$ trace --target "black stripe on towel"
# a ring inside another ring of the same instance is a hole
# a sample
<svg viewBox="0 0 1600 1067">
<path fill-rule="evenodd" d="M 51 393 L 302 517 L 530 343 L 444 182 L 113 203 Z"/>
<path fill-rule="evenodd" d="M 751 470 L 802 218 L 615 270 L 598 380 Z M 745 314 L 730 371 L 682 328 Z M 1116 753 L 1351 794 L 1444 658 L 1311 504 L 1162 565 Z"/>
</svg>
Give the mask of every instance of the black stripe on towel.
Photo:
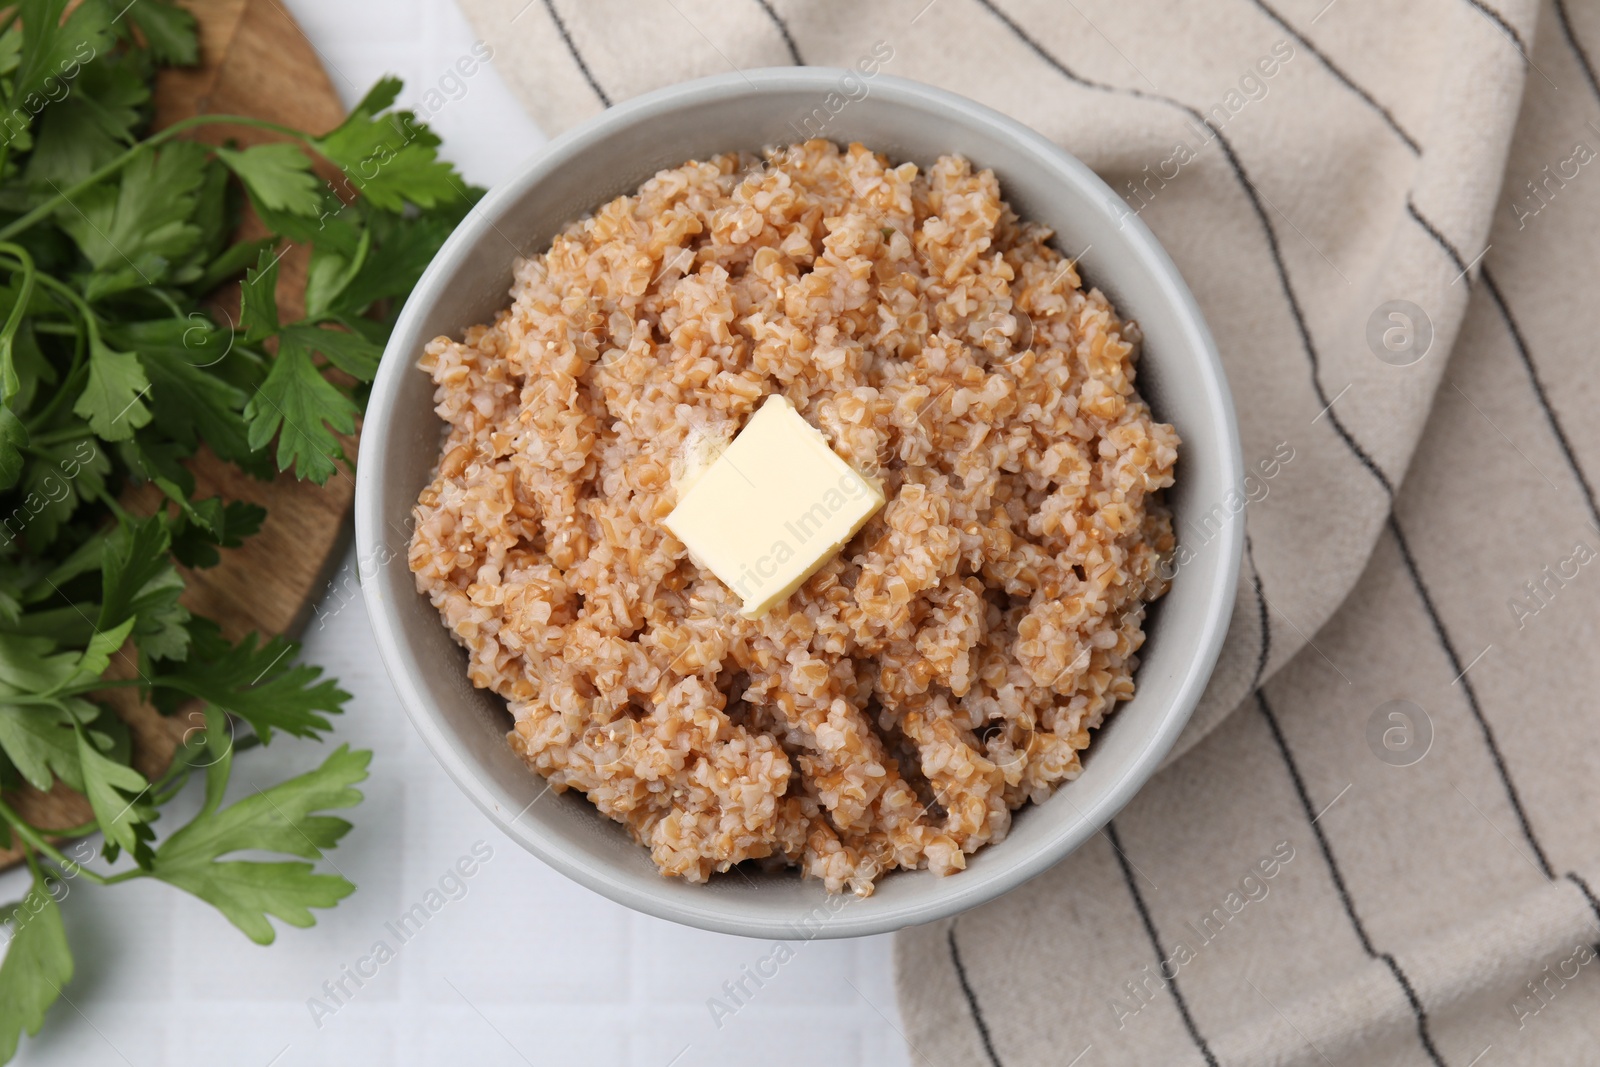
<svg viewBox="0 0 1600 1067">
<path fill-rule="evenodd" d="M 555 8 L 553 0 L 543 0 L 544 6 L 565 45 L 589 86 L 604 106 L 609 108 L 612 104 L 612 100 L 601 87 L 570 34 L 566 25 Z"/>
<path fill-rule="evenodd" d="M 1528 374 L 1534 393 L 1569 468 L 1579 485 L 1595 524 L 1600 527 L 1600 508 L 1593 487 L 1572 446 L 1561 421 L 1555 412 L 1524 337 L 1499 286 L 1485 264 L 1479 274 L 1508 329 L 1515 349 Z M 1420 214 L 1413 201 L 1408 198 L 1407 209 L 1412 218 L 1419 223 L 1458 269 L 1464 272 L 1467 267 L 1461 254 L 1437 227 Z"/>
<path fill-rule="evenodd" d="M 1211 129 L 1262 222 L 1278 274 L 1310 360 L 1314 390 L 1325 405 L 1329 400 L 1320 381 L 1318 356 L 1283 261 L 1276 234 L 1254 188 L 1227 138 L 1197 111 L 1182 102 L 1135 89 L 1107 86 L 1078 76 L 1045 49 L 990 0 L 976 0 L 1057 72 L 1086 87 L 1164 102 L 1182 110 Z M 1464 675 L 1459 677 L 1523 831 L 1547 875 L 1554 877 L 1543 850 L 1534 834 L 1492 731 L 1478 703 L 1475 691 Z M 1392 511 L 1388 523 L 1400 546 L 1403 560 L 1449 660 L 1461 671 L 1460 660 L 1438 616 L 1431 597 Z M 1374 958 L 1382 959 L 1395 975 L 1418 1020 L 1419 1035 L 1434 1063 L 1443 1064 L 1428 1035 L 1426 1014 L 1409 981 L 1390 955 L 1373 952 Z M 1353 437 L 1329 404 L 1326 410 L 1338 435 L 1393 501 L 1394 485 Z M 1346 77 L 1340 77 L 1353 91 L 1376 107 L 1370 95 Z M 1438 239 L 1440 235 L 1407 203 L 1412 215 Z M 1521 37 L 1508 27 L 1515 41 L 1521 46 Z M 1336 69 L 1317 53 L 1331 72 Z M 1359 930 L 1364 943 L 1368 945 L 1364 930 Z M 1502 22 L 1494 12 L 1488 12 L 1492 18 Z"/>
<path fill-rule="evenodd" d="M 1495 304 L 1510 331 L 1516 350 L 1526 369 L 1537 398 L 1570 469 L 1580 486 L 1594 522 L 1600 527 L 1600 507 L 1591 482 L 1579 461 L 1562 424 L 1554 410 L 1525 340 L 1504 296 L 1485 266 L 1479 271 Z M 1414 153 L 1420 153 L 1420 147 L 1394 119 L 1390 112 L 1365 89 L 1348 76 L 1325 55 L 1290 26 L 1263 0 L 1252 0 L 1258 7 L 1316 57 L 1332 75 L 1374 109 Z M 1564 0 L 1554 0 L 1562 31 L 1575 54 L 1596 97 L 1600 100 L 1600 85 L 1593 67 L 1570 22 Z M 1412 219 L 1422 227 L 1463 274 L 1469 269 L 1465 259 L 1438 227 L 1420 213 L 1412 199 L 1408 198 L 1407 209 Z"/>
<path fill-rule="evenodd" d="M 1529 53 L 1525 42 L 1520 32 L 1498 11 L 1481 0 L 1466 0 L 1470 5 L 1500 27 L 1515 45 L 1521 55 L 1525 60 L 1529 60 Z"/>
<path fill-rule="evenodd" d="M 1451 669 L 1457 672 L 1453 684 L 1457 682 L 1461 685 L 1471 712 L 1478 725 L 1510 804 L 1525 838 L 1534 851 L 1539 867 L 1547 879 L 1554 879 L 1555 875 L 1544 850 L 1534 831 L 1493 730 L 1483 712 L 1474 687 L 1447 632 L 1396 518 L 1391 514 L 1389 526 L 1439 642 L 1446 653 Z"/>
<path fill-rule="evenodd" d="M 1159 968 L 1164 959 L 1160 936 L 1151 914 L 1134 878 L 1132 869 L 1116 832 L 1113 822 L 1108 822 L 1105 829 L 1128 889 L 1156 956 Z M 1175 974 L 1168 982 L 1175 1004 L 1189 1036 L 1210 1067 L 1219 1067 L 1219 1063 L 1201 1034 L 1178 985 Z"/>
<path fill-rule="evenodd" d="M 785 21 L 779 14 L 768 0 L 754 0 L 776 26 L 795 65 L 805 65 L 805 62 Z"/>
<path fill-rule="evenodd" d="M 1577 457 L 1563 426 L 1554 409 L 1538 371 L 1532 360 L 1530 350 L 1502 292 L 1485 263 L 1480 272 L 1486 291 L 1491 295 L 1503 318 L 1554 436 L 1573 475 L 1579 483 L 1594 522 L 1600 526 L 1600 508 L 1597 504 L 1595 492 Z"/>
<path fill-rule="evenodd" d="M 1305 784 L 1279 723 L 1262 690 L 1255 691 L 1257 703 L 1281 755 L 1344 910 L 1365 952 L 1372 958 L 1384 962 L 1393 975 L 1410 1005 L 1417 1024 L 1419 1039 L 1434 1064 L 1444 1067 L 1444 1061 L 1432 1041 L 1427 1013 L 1408 978 L 1392 954 L 1377 951 L 1359 916 L 1329 842 L 1319 824 Z"/>
<path fill-rule="evenodd" d="M 1562 424 L 1555 412 L 1532 358 L 1530 350 L 1502 292 L 1484 265 L 1480 272 L 1496 307 L 1510 331 L 1516 350 L 1526 369 L 1537 398 L 1570 469 L 1580 486 L 1594 522 L 1600 527 L 1600 508 L 1592 484 L 1579 461 Z M 1263 0 L 1253 0 L 1269 17 L 1317 57 L 1330 73 L 1377 112 L 1414 153 L 1420 154 L 1420 147 L 1394 119 L 1390 112 L 1365 89 L 1348 76 L 1317 48 L 1294 30 Z M 1554 0 L 1562 30 L 1574 52 L 1596 97 L 1600 100 L 1600 85 L 1588 56 L 1572 28 L 1563 0 Z M 1438 227 L 1420 213 L 1412 199 L 1408 198 L 1407 209 L 1412 219 L 1422 227 L 1463 274 L 1469 269 L 1465 259 Z"/>
<path fill-rule="evenodd" d="M 1565 0 L 1554 0 L 1554 5 L 1558 18 L 1558 22 L 1569 45 L 1575 53 L 1593 93 L 1600 99 L 1600 80 L 1597 80 L 1595 69 L 1572 24 L 1567 10 Z"/>
<path fill-rule="evenodd" d="M 1286 267 L 1276 233 L 1260 196 L 1227 137 L 1197 109 L 1179 100 L 1129 87 L 1116 87 L 1085 78 L 1073 71 L 1045 48 L 990 0 L 976 0 L 1049 66 L 1071 81 L 1095 90 L 1158 102 L 1179 110 L 1211 131 L 1260 221 L 1277 275 L 1311 366 L 1311 378 L 1314 392 L 1324 407 L 1330 423 L 1347 448 L 1392 497 L 1394 488 L 1387 476 L 1354 438 L 1333 407 L 1319 377 L 1320 358 Z"/>
<path fill-rule="evenodd" d="M 1556 877 L 1547 856 L 1536 835 L 1492 728 L 1487 720 L 1470 679 L 1461 673 L 1463 666 L 1392 509 L 1388 523 L 1400 549 L 1404 564 L 1428 615 L 1436 636 L 1461 683 L 1471 712 L 1479 727 L 1520 827 L 1547 879 Z M 1535 394 L 1595 517 L 1596 524 L 1600 524 L 1600 516 L 1588 478 L 1577 460 L 1558 418 L 1549 403 L 1524 341 L 1506 303 L 1485 268 L 1483 274 L 1496 305 L 1512 334 L 1516 347 L 1533 383 Z M 1438 228 L 1420 213 L 1414 202 L 1408 197 L 1407 212 L 1449 257 L 1459 270 L 1465 272 L 1468 264 Z M 1363 99 L 1376 106 L 1369 93 L 1353 82 L 1334 71 L 1330 63 L 1329 69 Z M 1394 493 L 1388 481 L 1380 478 L 1392 499 Z"/>
<path fill-rule="evenodd" d="M 1572 475 L 1580 487 L 1594 522 L 1600 527 L 1600 507 L 1591 483 L 1579 460 L 1562 423 L 1555 411 L 1531 355 L 1531 351 L 1502 291 L 1485 264 L 1480 271 L 1480 277 L 1506 325 L 1516 351 L 1527 373 L 1535 395 Z M 1459 270 L 1465 271 L 1466 265 L 1462 255 L 1437 227 L 1420 214 L 1414 203 L 1408 199 L 1407 212 L 1423 227 Z"/>
<path fill-rule="evenodd" d="M 1259 688 L 1269 659 L 1271 644 L 1271 631 L 1269 607 L 1265 597 L 1261 576 L 1253 555 L 1253 545 L 1247 529 L 1245 537 L 1246 557 L 1252 572 L 1254 589 L 1257 597 L 1259 621 L 1261 633 L 1261 645 L 1250 690 L 1253 691 Z"/>
<path fill-rule="evenodd" d="M 957 920 L 953 920 L 947 932 L 947 943 L 956 974 L 989 1061 L 992 1067 L 1003 1067 L 992 1042 L 991 1035 L 964 966 L 957 942 L 955 929 Z"/>
<path fill-rule="evenodd" d="M 1227 138 L 1195 109 L 1182 102 L 1131 88 L 1119 88 L 1100 84 L 1078 76 L 1051 54 L 989 0 L 977 0 L 1044 61 L 1068 79 L 1090 88 L 1163 102 L 1186 113 L 1212 130 L 1261 222 L 1284 293 L 1293 314 L 1311 365 L 1313 386 L 1336 431 L 1347 447 L 1381 486 L 1390 501 L 1394 496 L 1393 484 L 1343 425 L 1320 382 L 1318 356 L 1285 266 L 1275 232 L 1256 191 Z M 1426 1014 L 1409 982 L 1391 957 L 1373 950 L 1363 928 L 1357 926 L 1358 935 L 1374 958 L 1383 959 L 1395 975 L 1416 1016 L 1422 1044 L 1436 1065 L 1444 1066 L 1428 1035 Z M 1125 864 L 1124 873 L 1153 941 L 1157 934 Z M 1197 1029 L 1190 1031 L 1210 1062 L 1214 1062 L 1209 1049 L 1202 1044 Z M 1185 1002 L 1177 998 L 1186 1024 L 1193 1024 Z M 1413 578 L 1421 589 L 1420 577 L 1413 572 Z M 1349 897 L 1340 881 L 1341 896 Z"/>
<path fill-rule="evenodd" d="M 1362 98 L 1406 144 L 1414 154 L 1420 154 L 1422 149 L 1418 142 L 1404 129 L 1385 106 L 1352 79 L 1324 53 L 1286 21 L 1283 17 L 1263 0 L 1253 0 L 1257 7 L 1294 39 L 1296 43 L 1315 56 L 1328 71 L 1350 90 Z"/>
</svg>

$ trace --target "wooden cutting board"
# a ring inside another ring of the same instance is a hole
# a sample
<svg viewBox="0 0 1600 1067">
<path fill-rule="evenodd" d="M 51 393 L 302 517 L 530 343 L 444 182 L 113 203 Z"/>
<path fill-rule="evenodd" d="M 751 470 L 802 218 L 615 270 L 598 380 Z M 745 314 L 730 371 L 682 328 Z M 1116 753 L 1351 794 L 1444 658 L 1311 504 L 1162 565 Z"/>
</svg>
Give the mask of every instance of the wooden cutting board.
<svg viewBox="0 0 1600 1067">
<path fill-rule="evenodd" d="M 218 622 L 230 640 L 251 632 L 296 635 L 305 627 L 349 541 L 354 484 L 350 470 L 342 468 L 322 487 L 285 475 L 262 483 L 202 452 L 192 463 L 199 498 L 214 495 L 257 503 L 268 511 L 261 532 L 237 549 L 223 549 L 219 566 L 186 574 L 185 606 Z M 198 113 L 237 114 L 267 119 L 318 134 L 340 123 L 345 113 L 317 54 L 279 0 L 181 0 L 200 19 L 202 67 L 160 74 L 154 107 L 158 126 Z M 165 718 L 139 699 L 135 688 L 122 688 L 96 694 L 130 723 L 134 738 L 134 764 L 149 777 L 164 770 L 182 736 L 202 723 L 197 709 Z M 81 825 L 93 817 L 86 800 L 57 783 L 48 795 L 27 787 L 6 798 L 35 824 L 46 828 Z M 301 314 L 308 250 L 296 247 L 281 260 L 278 301 L 287 317 Z M 231 139 L 247 145 L 275 138 L 261 130 L 218 125 L 199 128 L 196 135 L 212 144 Z M 131 490 L 123 500 L 131 509 L 148 513 L 160 505 L 158 493 Z M 218 316 L 237 322 L 237 287 L 217 297 Z M 111 673 L 134 678 L 134 658 L 124 649 Z M 251 237 L 266 233 L 253 218 L 243 227 Z M 17 861 L 19 853 L 0 851 L 0 867 Z M 353 462 L 356 441 L 344 439 L 344 450 Z"/>
</svg>

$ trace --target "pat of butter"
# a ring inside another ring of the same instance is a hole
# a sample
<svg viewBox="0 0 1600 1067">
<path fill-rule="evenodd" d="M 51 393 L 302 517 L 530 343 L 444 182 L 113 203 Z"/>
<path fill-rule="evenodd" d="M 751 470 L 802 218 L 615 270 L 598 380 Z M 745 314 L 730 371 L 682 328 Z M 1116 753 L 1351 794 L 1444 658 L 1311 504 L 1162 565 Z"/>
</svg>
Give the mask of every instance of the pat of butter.
<svg viewBox="0 0 1600 1067">
<path fill-rule="evenodd" d="M 759 618 L 796 589 L 834 555 L 885 502 L 881 488 L 852 468 L 831 449 L 822 434 L 798 414 L 786 397 L 773 394 L 714 462 L 690 483 L 664 524 L 686 547 L 694 561 L 708 569 L 741 598 L 744 618 Z"/>
</svg>

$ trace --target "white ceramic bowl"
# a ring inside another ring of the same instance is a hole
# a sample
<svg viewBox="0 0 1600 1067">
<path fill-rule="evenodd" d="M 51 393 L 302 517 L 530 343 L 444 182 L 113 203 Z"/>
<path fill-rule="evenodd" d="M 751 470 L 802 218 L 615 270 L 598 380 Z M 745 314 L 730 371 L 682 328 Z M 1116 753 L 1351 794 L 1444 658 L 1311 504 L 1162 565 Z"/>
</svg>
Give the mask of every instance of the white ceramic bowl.
<svg viewBox="0 0 1600 1067">
<path fill-rule="evenodd" d="M 887 931 L 952 915 L 996 897 L 1062 860 L 1110 820 L 1152 774 L 1193 710 L 1215 663 L 1230 618 L 1244 523 L 1220 503 L 1243 483 L 1240 450 L 1230 396 L 1211 336 L 1184 281 L 1147 228 L 1087 166 L 1015 120 L 945 91 L 887 75 L 847 81 L 845 72 L 822 67 L 744 71 L 683 84 L 632 99 L 553 141 L 483 200 L 441 249 L 403 310 L 373 388 L 364 426 L 357 477 L 356 528 L 364 591 L 384 664 L 413 723 L 451 777 L 505 833 L 564 874 L 628 906 L 664 918 L 717 931 L 770 938 L 842 937 Z M 1008 838 L 974 853 L 966 870 L 947 878 L 906 870 L 886 875 L 871 898 L 829 897 L 818 882 L 790 874 L 722 875 L 701 886 L 659 876 L 646 850 L 576 794 L 555 794 L 512 753 L 503 737 L 511 722 L 502 700 L 465 682 L 465 656 L 413 582 L 405 560 L 413 506 L 438 459 L 441 424 L 432 411 L 432 383 L 416 365 L 426 341 L 486 321 L 507 304 L 513 258 L 539 253 L 562 227 L 669 166 L 719 153 L 793 141 L 804 117 L 830 113 L 828 93 L 848 100 L 821 132 L 837 142 L 858 141 L 894 159 L 926 165 L 952 151 L 997 172 L 1004 197 L 1021 216 L 1053 227 L 1059 251 L 1073 256 L 1092 245 L 1079 270 L 1145 331 L 1139 386 L 1160 417 L 1175 424 L 1183 440 L 1174 491 L 1175 526 L 1194 551 L 1149 619 L 1135 698 L 1118 709 L 1087 750 L 1083 773 L 1045 803 L 1018 811 Z M 1207 539 L 1193 521 L 1214 509 L 1224 519 Z"/>
</svg>

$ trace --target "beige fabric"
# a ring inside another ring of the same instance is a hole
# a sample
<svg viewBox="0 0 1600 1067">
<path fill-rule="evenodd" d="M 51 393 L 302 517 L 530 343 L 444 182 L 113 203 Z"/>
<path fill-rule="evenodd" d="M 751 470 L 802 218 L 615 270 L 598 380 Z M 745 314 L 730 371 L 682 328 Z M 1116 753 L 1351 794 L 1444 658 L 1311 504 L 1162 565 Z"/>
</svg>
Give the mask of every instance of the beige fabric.
<svg viewBox="0 0 1600 1067">
<path fill-rule="evenodd" d="M 1584 50 L 1600 60 L 1600 5 L 1523 0 L 899 0 L 869 4 L 832 0 L 461 0 L 535 118 L 553 133 L 641 90 L 730 68 L 798 62 L 849 66 L 883 41 L 894 50 L 883 70 L 949 87 L 1021 118 L 1086 160 L 1141 211 L 1191 283 L 1218 338 L 1235 392 L 1248 465 L 1293 450 L 1247 512 L 1251 546 L 1227 651 L 1177 758 L 1092 845 L 1000 902 L 900 937 L 900 996 L 914 1058 L 937 1064 L 1600 1064 L 1600 905 L 1585 887 L 1600 887 L 1596 610 L 1600 602 L 1600 517 L 1591 487 L 1600 476 L 1600 386 L 1584 366 L 1600 324 L 1594 288 L 1600 209 L 1600 86 Z M 1380 361 L 1366 339 L 1369 321 L 1390 300 L 1412 301 L 1432 320 L 1432 349 L 1408 367 Z M 1391 700 L 1413 701 L 1412 724 L 1386 718 Z M 1208 114 L 1223 139 L 1209 139 L 1196 114 Z"/>
</svg>

